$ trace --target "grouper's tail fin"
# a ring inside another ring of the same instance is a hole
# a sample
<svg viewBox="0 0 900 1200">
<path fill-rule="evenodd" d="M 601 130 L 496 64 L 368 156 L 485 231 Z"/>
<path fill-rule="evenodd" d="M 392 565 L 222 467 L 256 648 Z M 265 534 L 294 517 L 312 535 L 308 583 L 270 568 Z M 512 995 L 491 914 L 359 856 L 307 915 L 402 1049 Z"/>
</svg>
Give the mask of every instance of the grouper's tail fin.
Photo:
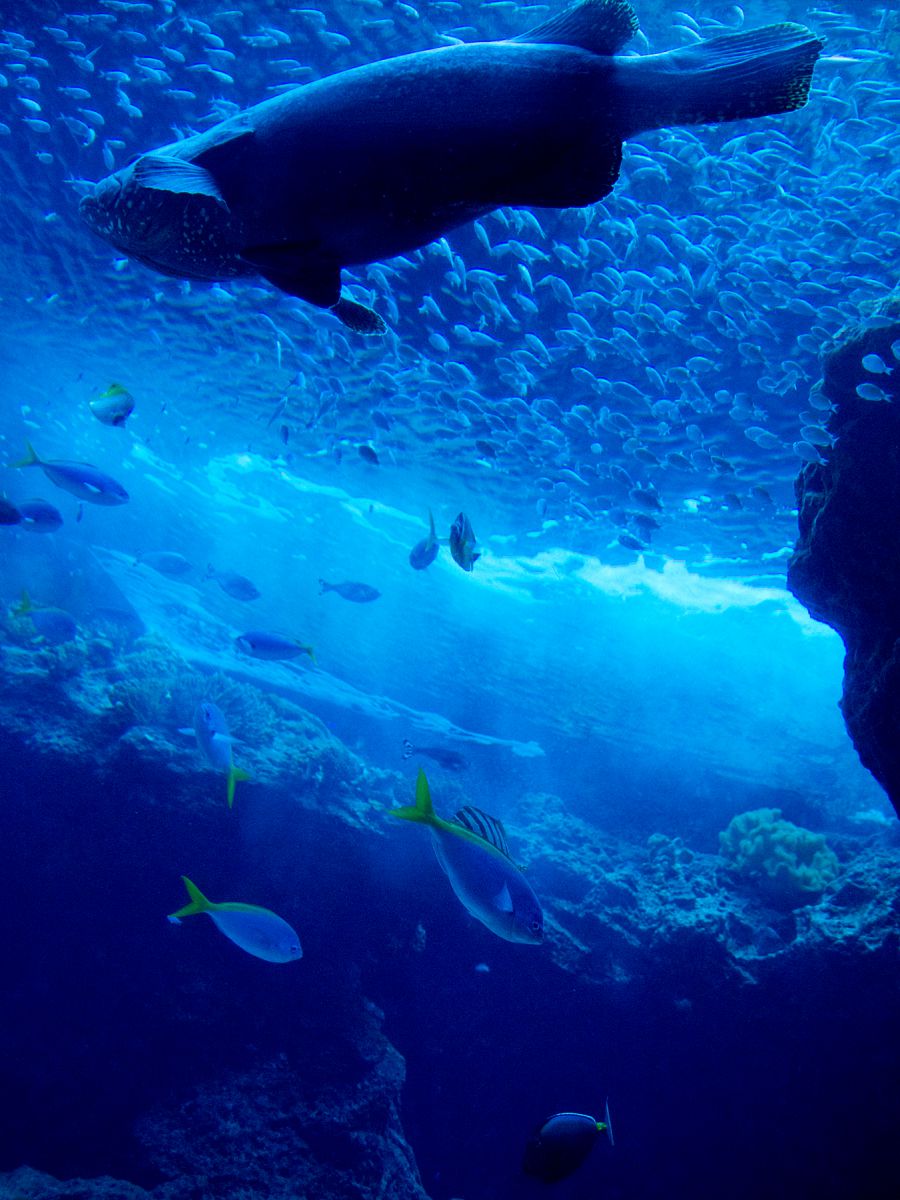
<svg viewBox="0 0 900 1200">
<path fill-rule="evenodd" d="M 805 25 L 784 23 L 712 39 L 654 55 L 617 59 L 617 74 L 624 91 L 625 134 L 673 125 L 715 123 L 784 113 L 802 107 L 808 99 L 814 65 L 824 45 Z"/>
</svg>

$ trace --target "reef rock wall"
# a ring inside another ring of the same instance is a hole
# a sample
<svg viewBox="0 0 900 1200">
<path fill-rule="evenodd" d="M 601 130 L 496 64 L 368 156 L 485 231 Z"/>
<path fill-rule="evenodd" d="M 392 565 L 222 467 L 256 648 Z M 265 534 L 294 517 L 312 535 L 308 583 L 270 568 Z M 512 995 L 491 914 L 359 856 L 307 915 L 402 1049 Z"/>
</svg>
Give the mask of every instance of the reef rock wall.
<svg viewBox="0 0 900 1200">
<path fill-rule="evenodd" d="M 852 333 L 824 358 L 823 394 L 834 406 L 826 426 L 834 440 L 820 461 L 803 467 L 795 484 L 799 513 L 799 538 L 788 566 L 788 587 L 815 618 L 832 626 L 842 637 L 846 650 L 841 707 L 847 728 L 862 762 L 882 785 L 900 814 L 900 321 L 895 310 L 892 317 L 874 317 L 874 326 Z"/>
<path fill-rule="evenodd" d="M 559 1108 L 599 1109 L 608 1092 L 617 1125 L 617 1147 L 602 1146 L 566 1192 L 570 1200 L 688 1195 L 699 1200 L 815 1195 L 818 1200 L 893 1200 L 900 1191 L 895 1145 L 900 1120 L 897 955 L 900 944 L 900 873 L 893 825 L 860 834 L 802 830 L 771 807 L 750 812 L 699 849 L 661 831 L 634 845 L 574 816 L 558 796 L 530 793 L 504 809 L 513 847 L 545 908 L 544 946 L 506 944 L 473 920 L 455 899 L 422 831 L 388 817 L 386 808 L 409 799 L 412 780 L 365 764 L 307 712 L 207 677 L 255 733 L 239 750 L 253 781 L 240 783 L 233 810 L 226 807 L 224 781 L 177 732 L 178 714 L 150 701 L 170 694 L 168 668 L 143 651 L 144 686 L 122 694 L 122 659 L 101 666 L 8 647 L 0 649 L 0 761 L 17 765 L 0 776 L 0 932 L 5 976 L 0 995 L 0 1200 L 428 1200 L 508 1200 L 536 1195 L 520 1172 L 524 1140 L 535 1124 Z M 201 915 L 170 925 L 165 917 L 185 901 L 179 874 L 189 875 L 213 899 L 260 903 L 292 921 L 303 945 L 303 960 L 278 966 L 246 956 Z M 466 799 L 462 786 L 435 772 L 432 792 L 443 813 Z"/>
</svg>

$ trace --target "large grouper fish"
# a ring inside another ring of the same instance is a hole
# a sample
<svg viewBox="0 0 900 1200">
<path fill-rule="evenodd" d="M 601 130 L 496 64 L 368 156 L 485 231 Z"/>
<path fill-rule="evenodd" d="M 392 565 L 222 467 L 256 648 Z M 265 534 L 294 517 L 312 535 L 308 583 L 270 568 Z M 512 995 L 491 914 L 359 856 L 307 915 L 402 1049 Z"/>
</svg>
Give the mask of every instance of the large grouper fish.
<svg viewBox="0 0 900 1200">
<path fill-rule="evenodd" d="M 508 40 L 455 45 L 394 57 L 332 75 L 264 101 L 205 131 L 144 154 L 97 184 L 81 201 L 81 213 L 91 228 L 126 254 L 168 275 L 208 281 L 260 275 L 279 289 L 334 312 L 348 327 L 363 333 L 383 332 L 385 325 L 377 313 L 341 294 L 341 270 L 410 251 L 500 206 L 573 207 L 589 205 L 608 195 L 619 174 L 624 140 L 642 131 L 682 124 L 714 123 L 788 112 L 805 104 L 821 43 L 804 25 L 780 23 L 646 56 L 616 54 L 639 27 L 628 0 L 582 0 L 529 32 Z"/>
</svg>

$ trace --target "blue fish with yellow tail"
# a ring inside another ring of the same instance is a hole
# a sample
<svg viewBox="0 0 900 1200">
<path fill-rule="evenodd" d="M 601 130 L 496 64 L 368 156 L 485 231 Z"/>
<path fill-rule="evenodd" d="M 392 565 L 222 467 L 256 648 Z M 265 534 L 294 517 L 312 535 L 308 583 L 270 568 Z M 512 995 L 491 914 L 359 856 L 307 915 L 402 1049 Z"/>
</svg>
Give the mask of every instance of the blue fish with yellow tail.
<svg viewBox="0 0 900 1200">
<path fill-rule="evenodd" d="M 210 902 L 189 878 L 181 876 L 190 897 L 190 903 L 169 916 L 169 921 L 177 924 L 186 916 L 206 913 L 228 939 L 244 951 L 267 962 L 284 963 L 298 960 L 303 956 L 298 934 L 286 921 L 266 908 L 239 902 Z"/>
<path fill-rule="evenodd" d="M 251 778 L 247 772 L 234 766 L 232 758 L 232 745 L 234 740 L 231 736 L 223 713 L 215 704 L 205 701 L 198 705 L 195 711 L 193 732 L 196 736 L 198 744 L 211 766 L 225 774 L 227 779 L 227 802 L 230 809 L 233 804 L 236 782 L 246 781 Z"/>
<path fill-rule="evenodd" d="M 40 467 L 48 479 L 56 486 L 87 502 L 105 506 L 113 506 L 125 503 L 129 500 L 129 495 L 122 485 L 91 464 L 64 460 L 41 460 L 30 443 L 26 443 L 26 453 L 23 458 L 9 465 L 16 468 Z"/>
<path fill-rule="evenodd" d="M 434 812 L 428 782 L 424 772 L 420 770 L 417 777 L 416 804 L 390 810 L 395 817 L 426 825 L 430 830 L 436 856 L 456 895 L 468 912 L 501 938 L 516 943 L 539 944 L 543 941 L 543 916 L 540 903 L 520 868 L 510 858 L 503 828 L 498 820 L 469 805 L 457 813 L 454 821 L 445 821 Z"/>
</svg>

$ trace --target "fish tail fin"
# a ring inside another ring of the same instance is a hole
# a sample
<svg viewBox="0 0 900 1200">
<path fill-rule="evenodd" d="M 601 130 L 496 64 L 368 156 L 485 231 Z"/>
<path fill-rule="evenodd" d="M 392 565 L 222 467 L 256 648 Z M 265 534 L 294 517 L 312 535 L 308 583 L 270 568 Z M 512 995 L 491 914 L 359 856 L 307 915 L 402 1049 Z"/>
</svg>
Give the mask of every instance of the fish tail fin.
<svg viewBox="0 0 900 1200">
<path fill-rule="evenodd" d="M 437 823 L 432 804 L 429 786 L 424 771 L 420 769 L 418 773 L 416 789 L 416 804 L 412 806 L 405 806 L 389 810 L 393 816 L 414 822 L 433 825 Z"/>
<path fill-rule="evenodd" d="M 33 605 L 26 589 L 23 589 L 20 602 L 14 607 L 12 611 L 15 616 L 23 616 L 33 611 Z"/>
<path fill-rule="evenodd" d="M 229 769 L 227 777 L 227 803 L 229 808 L 233 807 L 236 783 L 251 780 L 251 775 L 247 772 L 233 765 Z"/>
<path fill-rule="evenodd" d="M 320 590 L 319 593 L 320 595 L 325 593 L 331 590 L 333 590 L 333 586 L 324 580 L 320 578 L 318 581 Z"/>
<path fill-rule="evenodd" d="M 190 903 L 174 913 L 170 914 L 168 919 L 173 922 L 187 916 L 212 911 L 216 906 L 206 898 L 189 878 L 182 876 L 182 880 L 190 898 Z"/>
<path fill-rule="evenodd" d="M 604 1121 L 596 1123 L 598 1132 L 604 1132 L 607 1134 L 611 1147 L 614 1147 L 615 1143 L 609 1108 L 608 1097 L 605 1102 L 605 1117 Z"/>
<path fill-rule="evenodd" d="M 403 760 L 407 760 L 414 754 L 414 747 L 409 739 L 403 739 L 403 751 L 402 756 Z"/>
<path fill-rule="evenodd" d="M 20 468 L 40 465 L 41 461 L 32 446 L 30 442 L 26 441 L 26 452 L 24 457 L 20 460 L 9 464 L 11 468 Z"/>
<path fill-rule="evenodd" d="M 714 38 L 654 55 L 617 60 L 619 81 L 625 94 L 619 111 L 627 114 L 624 138 L 638 131 L 680 124 L 715 123 L 783 113 L 802 107 L 808 99 L 814 65 L 824 45 L 805 25 L 783 23 Z"/>
</svg>

